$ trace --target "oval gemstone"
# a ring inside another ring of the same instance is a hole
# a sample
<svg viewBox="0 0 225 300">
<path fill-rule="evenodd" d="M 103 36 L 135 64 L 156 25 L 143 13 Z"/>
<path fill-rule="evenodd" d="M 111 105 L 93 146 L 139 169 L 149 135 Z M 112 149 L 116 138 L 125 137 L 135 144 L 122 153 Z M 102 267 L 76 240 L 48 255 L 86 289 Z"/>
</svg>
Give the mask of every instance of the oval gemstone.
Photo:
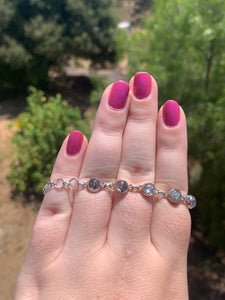
<svg viewBox="0 0 225 300">
<path fill-rule="evenodd" d="M 88 182 L 88 186 L 87 187 L 89 191 L 94 192 L 98 192 L 100 190 L 101 186 L 101 181 L 99 179 L 95 178 L 91 178 Z"/>
<path fill-rule="evenodd" d="M 190 210 L 191 209 L 195 207 L 197 203 L 196 198 L 195 197 L 191 195 L 187 195 L 186 199 L 187 201 L 186 200 L 187 206 Z"/>
<path fill-rule="evenodd" d="M 144 195 L 146 196 L 150 196 L 154 195 L 154 191 L 155 187 L 152 183 L 145 183 L 143 186 L 142 190 Z"/>
<path fill-rule="evenodd" d="M 116 182 L 115 187 L 116 191 L 120 193 L 124 193 L 128 191 L 128 184 L 127 182 L 123 180 L 120 180 Z"/>
<path fill-rule="evenodd" d="M 181 195 L 182 196 L 180 191 L 177 189 L 171 189 L 168 196 L 171 202 L 175 203 L 179 203 L 181 199 Z"/>
</svg>

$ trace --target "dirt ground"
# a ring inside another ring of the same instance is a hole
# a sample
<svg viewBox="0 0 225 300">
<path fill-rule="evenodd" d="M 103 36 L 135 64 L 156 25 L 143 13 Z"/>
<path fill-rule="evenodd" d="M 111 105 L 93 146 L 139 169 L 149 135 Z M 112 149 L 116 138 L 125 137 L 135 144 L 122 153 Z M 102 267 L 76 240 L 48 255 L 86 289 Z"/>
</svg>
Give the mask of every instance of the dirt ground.
<svg viewBox="0 0 225 300">
<path fill-rule="evenodd" d="M 14 291 L 16 279 L 20 268 L 24 258 L 25 252 L 27 247 L 34 222 L 36 217 L 36 213 L 31 205 L 24 206 L 18 202 L 12 201 L 10 192 L 11 190 L 7 177 L 9 171 L 12 152 L 11 147 L 11 141 L 12 131 L 9 127 L 9 123 L 13 123 L 17 112 L 23 109 L 22 105 L 19 106 L 13 101 L 0 103 L 0 183 L 0 267 L 0 299 L 5 300 L 12 299 Z"/>
<path fill-rule="evenodd" d="M 14 292 L 16 279 L 23 261 L 37 213 L 37 207 L 30 204 L 25 204 L 21 201 L 13 201 L 11 198 L 11 188 L 7 178 L 9 172 L 12 153 L 11 144 L 11 140 L 13 129 L 9 129 L 9 124 L 13 124 L 18 113 L 24 110 L 25 104 L 24 97 L 20 99 L 11 98 L 6 101 L 0 101 L 0 196 L 0 300 L 8 300 L 12 299 Z M 220 300 L 225 299 L 225 253 L 213 254 L 209 252 L 206 244 L 200 232 L 194 231 L 192 236 L 189 253 L 188 272 L 190 300 Z M 111 82 L 120 79 L 125 79 L 124 66 L 114 70 L 101 71 L 101 74 L 106 75 Z M 72 68 L 67 68 L 67 75 L 72 78 L 80 75 L 84 76 L 88 74 L 77 69 L 76 71 Z M 74 99 L 78 99 L 76 95 L 73 95 Z M 193 217 L 196 218 L 197 211 Z M 64 89 L 63 93 L 68 94 Z"/>
</svg>

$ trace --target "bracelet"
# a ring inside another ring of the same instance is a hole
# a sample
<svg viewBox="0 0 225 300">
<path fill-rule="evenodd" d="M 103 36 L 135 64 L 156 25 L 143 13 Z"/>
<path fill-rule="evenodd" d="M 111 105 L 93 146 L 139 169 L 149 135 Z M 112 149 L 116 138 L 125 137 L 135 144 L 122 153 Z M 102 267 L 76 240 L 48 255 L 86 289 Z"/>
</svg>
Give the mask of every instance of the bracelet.
<svg viewBox="0 0 225 300">
<path fill-rule="evenodd" d="M 137 185 L 129 184 L 124 180 L 119 180 L 115 183 L 105 183 L 97 178 L 92 178 L 86 182 L 81 182 L 78 178 L 73 177 L 68 181 L 66 181 L 62 178 L 58 178 L 54 181 L 50 180 L 46 183 L 43 189 L 44 194 L 51 189 L 60 190 L 67 188 L 71 190 L 85 189 L 90 192 L 95 193 L 101 190 L 109 189 L 114 190 L 119 193 L 122 194 L 129 192 L 138 192 L 142 193 L 145 197 L 151 197 L 155 195 L 161 195 L 168 199 L 170 202 L 178 204 L 179 203 L 185 204 L 187 208 L 192 209 L 196 206 L 197 202 L 195 197 L 191 195 L 185 195 L 180 192 L 180 190 L 173 188 L 168 193 L 160 190 L 156 188 L 153 184 L 149 182 L 142 185 Z"/>
</svg>

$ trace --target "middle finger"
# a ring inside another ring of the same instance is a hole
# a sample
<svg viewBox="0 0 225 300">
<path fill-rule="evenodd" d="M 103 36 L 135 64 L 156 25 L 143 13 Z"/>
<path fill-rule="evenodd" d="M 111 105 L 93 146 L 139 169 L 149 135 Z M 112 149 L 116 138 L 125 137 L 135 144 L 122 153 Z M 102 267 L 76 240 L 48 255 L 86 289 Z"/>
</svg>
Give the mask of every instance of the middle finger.
<svg viewBox="0 0 225 300">
<path fill-rule="evenodd" d="M 130 80 L 130 107 L 127 124 L 124 132 L 120 167 L 117 180 L 124 180 L 135 185 L 139 185 L 148 182 L 154 183 L 155 171 L 156 135 L 156 124 L 158 108 L 158 104 L 157 85 L 154 79 L 147 73 L 138 73 Z M 143 240 L 150 240 L 150 224 L 152 209 L 152 203 L 142 196 L 140 192 L 128 192 L 123 196 L 117 193 L 114 201 L 108 236 L 108 240 L 118 240 L 124 249 L 124 244 L 131 243 L 137 244 L 143 242 Z"/>
</svg>

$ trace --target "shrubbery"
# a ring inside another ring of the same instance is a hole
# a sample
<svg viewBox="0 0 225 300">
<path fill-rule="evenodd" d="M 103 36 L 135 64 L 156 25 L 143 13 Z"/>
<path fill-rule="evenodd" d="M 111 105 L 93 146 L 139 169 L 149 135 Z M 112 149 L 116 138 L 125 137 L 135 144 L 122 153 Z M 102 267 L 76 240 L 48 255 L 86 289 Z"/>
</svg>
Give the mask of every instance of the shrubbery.
<svg viewBox="0 0 225 300">
<path fill-rule="evenodd" d="M 90 106 L 94 108 L 97 108 L 102 96 L 102 94 L 104 90 L 107 86 L 109 84 L 109 80 L 106 77 L 102 76 L 90 76 L 90 80 L 93 87 L 93 89 L 90 95 Z"/>
<path fill-rule="evenodd" d="M 13 186 L 15 194 L 22 192 L 29 195 L 42 193 L 43 184 L 48 180 L 58 152 L 64 139 L 72 130 L 76 129 L 87 132 L 87 127 L 84 131 L 82 127 L 84 124 L 81 120 L 81 115 L 78 108 L 70 108 L 65 101 L 64 102 L 59 94 L 54 97 L 51 97 L 47 99 L 43 91 L 38 90 L 30 87 L 31 93 L 27 98 L 28 105 L 26 111 L 26 112 L 20 114 L 16 123 L 17 128 L 12 139 L 15 151 L 15 158 L 12 164 L 9 179 Z"/>
<path fill-rule="evenodd" d="M 198 200 L 199 206 L 198 224 L 200 224 L 204 226 L 206 230 L 206 235 L 211 246 L 213 246 L 220 250 L 224 250 L 225 246 L 224 242 L 225 230 L 225 147 L 225 141 L 224 137 L 225 127 L 225 102 L 223 98 L 216 101 L 201 103 L 196 107 L 196 111 L 188 116 L 189 140 L 189 152 L 191 157 L 200 167 L 191 185 L 191 193 L 195 194 Z"/>
</svg>

